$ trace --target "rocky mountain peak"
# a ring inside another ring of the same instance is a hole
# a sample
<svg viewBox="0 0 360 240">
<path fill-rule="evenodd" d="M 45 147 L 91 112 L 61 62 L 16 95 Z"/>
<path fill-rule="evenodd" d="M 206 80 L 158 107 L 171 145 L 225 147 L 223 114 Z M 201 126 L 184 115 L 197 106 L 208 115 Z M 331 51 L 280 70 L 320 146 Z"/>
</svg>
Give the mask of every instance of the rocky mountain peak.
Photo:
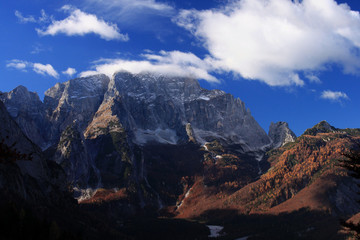
<svg viewBox="0 0 360 240">
<path fill-rule="evenodd" d="M 39 99 L 35 106 L 41 106 L 41 111 L 25 111 L 28 115 L 34 112 L 40 112 L 43 120 L 49 122 L 50 126 L 35 123 L 34 129 L 47 129 L 47 137 L 42 133 L 38 134 L 32 133 L 27 134 L 31 139 L 38 138 L 37 145 L 41 142 L 39 135 L 49 143 L 56 144 L 65 128 L 76 120 L 80 133 L 87 129 L 91 132 L 88 127 L 93 121 L 94 117 L 99 119 L 109 116 L 116 118 L 131 136 L 133 142 L 141 145 L 151 142 L 174 144 L 181 142 L 187 142 L 188 138 L 186 123 L 191 124 L 193 140 L 201 144 L 218 139 L 229 144 L 239 144 L 244 146 L 244 151 L 248 151 L 261 148 L 271 142 L 268 136 L 253 118 L 243 102 L 220 90 L 204 90 L 196 79 L 185 77 L 172 77 L 147 72 L 136 74 L 122 71 L 115 74 L 112 79 L 100 74 L 83 78 L 73 79 L 63 83 L 59 83 L 45 92 L 44 104 Z M 26 92 L 24 87 L 19 86 L 20 87 L 12 92 Z M 21 100 L 14 105 L 21 106 Z M 26 124 L 19 121 L 20 127 Z M 11 108 L 11 103 L 6 105 Z"/>
<path fill-rule="evenodd" d="M 30 112 L 38 112 L 35 110 L 42 106 L 42 103 L 37 93 L 28 91 L 28 90 L 25 86 L 20 85 L 13 90 L 7 93 L 3 93 L 0 97 L 2 99 L 6 106 L 8 111 L 12 117 L 17 117 L 17 116 L 21 110 L 28 109 L 32 111 Z"/>
<path fill-rule="evenodd" d="M 108 92 L 105 97 L 105 100 L 111 97 L 120 96 L 121 100 L 115 105 L 120 106 L 116 115 L 120 117 L 122 123 L 126 129 L 133 133 L 135 142 L 142 145 L 152 141 L 164 143 L 177 144 L 178 142 L 187 141 L 186 124 L 190 123 L 193 130 L 193 134 L 194 140 L 199 143 L 203 143 L 219 138 L 223 141 L 229 144 L 243 144 L 247 150 L 258 148 L 270 143 L 268 136 L 252 117 L 242 101 L 220 90 L 208 90 L 201 88 L 199 82 L 195 79 L 183 77 L 171 77 L 163 75 L 147 73 L 133 74 L 126 72 L 118 72 L 110 82 Z"/>
<path fill-rule="evenodd" d="M 108 84 L 110 80 L 107 76 L 102 74 L 86 77 L 73 79 L 63 83 L 58 83 L 53 87 L 47 90 L 45 93 L 44 103 L 51 108 L 55 108 L 65 104 L 68 105 L 76 104 L 80 100 L 99 97 L 99 96 L 104 94 L 107 89 Z"/>
<path fill-rule="evenodd" d="M 37 94 L 32 92 L 29 92 L 27 88 L 25 86 L 21 85 L 20 85 L 13 90 L 9 92 L 8 97 L 9 98 L 20 98 L 25 99 L 23 98 L 32 99 L 33 97 L 38 98 Z"/>
<path fill-rule="evenodd" d="M 269 146 L 271 142 L 265 131 L 260 127 L 242 101 L 222 91 L 203 89 L 195 78 L 173 77 L 148 73 L 133 74 L 126 72 L 118 72 L 110 79 L 104 75 L 96 75 L 84 78 L 73 79 L 63 83 L 59 83 L 45 92 L 44 102 L 37 103 L 42 107 L 38 119 L 34 119 L 28 109 L 16 119 L 24 132 L 32 129 L 37 132 L 27 132 L 28 137 L 38 144 L 46 144 L 49 156 L 65 170 L 68 181 L 72 182 L 75 190 L 80 194 L 79 200 L 87 194 L 88 189 L 107 188 L 123 188 L 146 183 L 145 189 L 148 193 L 140 196 L 140 203 L 154 192 L 146 179 L 147 170 L 146 161 L 159 161 L 155 159 L 151 160 L 157 149 L 172 155 L 183 147 L 188 150 L 190 155 L 198 156 L 199 145 L 215 141 L 219 144 L 237 149 L 237 153 L 245 154 L 256 153 L 262 154 L 265 146 Z M 159 200 L 158 206 L 162 205 L 156 193 L 151 199 Z M 179 164 L 184 160 L 179 158 Z M 179 156 L 174 156 L 176 161 Z M 252 158 L 253 162 L 258 158 Z M 163 156 L 159 159 L 167 158 Z"/>
<path fill-rule="evenodd" d="M 28 91 L 27 87 L 19 86 L 11 91 L 7 93 L 3 93 L 0 98 L 4 103 L 8 112 L 11 116 L 21 127 L 26 136 L 39 146 L 45 148 L 47 144 L 47 131 L 45 130 L 48 126 L 48 122 L 46 118 L 45 106 L 40 99 L 37 93 Z"/>
<path fill-rule="evenodd" d="M 315 136 L 319 133 L 329 133 L 336 132 L 338 129 L 332 126 L 326 121 L 324 120 L 317 124 L 313 127 L 306 130 L 303 134 L 304 135 L 311 135 Z"/>
<path fill-rule="evenodd" d="M 293 142 L 296 140 L 296 136 L 290 128 L 289 129 L 288 123 L 284 122 L 280 122 L 274 123 L 272 122 L 269 129 L 269 133 L 268 134 L 273 143 L 273 147 L 276 148 L 278 148 L 286 144 L 286 143 Z"/>
<path fill-rule="evenodd" d="M 115 74 L 113 78 L 114 83 L 113 84 L 116 89 L 122 94 L 128 95 L 143 99 L 148 98 L 150 102 L 154 98 L 154 94 L 159 95 L 166 97 L 175 99 L 184 100 L 184 98 L 188 98 L 194 95 L 199 95 L 201 88 L 197 80 L 191 78 L 177 77 L 169 77 L 164 75 L 145 72 L 144 73 L 134 74 L 128 72 L 122 71 Z"/>
<path fill-rule="evenodd" d="M 59 83 L 45 92 L 44 103 L 46 106 L 48 114 L 50 117 L 49 119 L 52 123 L 52 135 L 51 139 L 54 140 L 58 139 L 62 131 L 75 120 L 78 122 L 80 129 L 84 129 L 90 121 L 102 102 L 110 80 L 106 75 L 100 74 L 87 77 L 73 79 L 63 83 Z"/>
</svg>

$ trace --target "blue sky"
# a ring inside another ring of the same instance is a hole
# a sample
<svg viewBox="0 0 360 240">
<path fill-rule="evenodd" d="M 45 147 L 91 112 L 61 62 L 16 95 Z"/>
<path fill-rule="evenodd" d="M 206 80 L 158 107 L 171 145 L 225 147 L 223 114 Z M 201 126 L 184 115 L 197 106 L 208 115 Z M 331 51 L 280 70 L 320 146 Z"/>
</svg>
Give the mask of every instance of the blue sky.
<svg viewBox="0 0 360 240">
<path fill-rule="evenodd" d="M 15 0 L 0 2 L 1 29 L 0 42 L 0 91 L 9 91 L 21 84 L 43 97 L 44 91 L 59 82 L 100 72 L 111 76 L 115 71 L 123 69 L 133 72 L 152 71 L 175 76 L 190 76 L 200 79 L 201 86 L 211 89 L 221 89 L 243 100 L 261 126 L 267 131 L 271 121 L 286 121 L 297 135 L 322 120 L 326 120 L 338 128 L 358 128 L 360 116 L 360 54 L 360 1 L 308 0 L 299 1 L 281 0 L 205 0 L 201 1 L 121 0 L 75 0 L 69 1 L 29 0 Z"/>
</svg>

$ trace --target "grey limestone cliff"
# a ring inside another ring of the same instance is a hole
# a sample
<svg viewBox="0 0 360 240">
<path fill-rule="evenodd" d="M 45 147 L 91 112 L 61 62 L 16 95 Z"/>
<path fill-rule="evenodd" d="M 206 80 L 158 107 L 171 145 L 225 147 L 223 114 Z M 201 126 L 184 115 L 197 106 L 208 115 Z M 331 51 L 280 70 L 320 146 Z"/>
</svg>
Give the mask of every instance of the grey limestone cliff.
<svg viewBox="0 0 360 240">
<path fill-rule="evenodd" d="M 37 93 L 28 91 L 26 87 L 22 86 L 18 86 L 18 87 L 11 91 L 7 93 L 3 93 L 0 98 L 4 103 L 8 112 L 14 120 L 18 123 L 25 135 L 29 138 L 36 144 L 42 148 L 45 148 L 47 144 L 48 134 L 47 130 L 50 126 L 49 122 L 46 116 L 45 106 L 41 101 Z"/>
<path fill-rule="evenodd" d="M 26 132 L 28 121 L 34 131 L 27 134 L 29 138 L 39 145 L 52 145 L 47 152 L 51 158 L 63 167 L 69 181 L 77 192 L 90 197 L 93 190 L 102 187 L 108 189 L 126 188 L 139 199 L 140 203 L 155 201 L 161 207 L 161 200 L 147 179 L 147 170 L 156 166 L 147 165 L 149 161 L 160 161 L 152 158 L 154 145 L 156 149 L 165 148 L 161 153 L 161 161 L 168 158 L 162 153 L 171 154 L 190 142 L 200 145 L 216 140 L 226 146 L 234 146 L 241 153 L 258 151 L 263 152 L 263 148 L 271 143 L 267 134 L 254 119 L 242 101 L 220 90 L 207 90 L 202 88 L 197 80 L 189 78 L 171 77 L 150 73 L 132 74 L 128 72 L 118 72 L 110 79 L 104 75 L 96 75 L 84 78 L 73 79 L 64 83 L 59 83 L 45 92 L 45 97 L 43 103 L 34 95 L 21 87 L 4 95 L 8 109 L 21 128 Z M 197 156 L 197 145 L 191 145 L 187 154 Z M 28 101 L 29 106 L 21 108 L 23 101 Z M 23 114 L 18 114 L 20 108 Z M 152 175 L 158 169 L 153 169 Z M 169 164 L 162 162 L 158 164 Z M 28 100 L 30 95 L 32 100 Z"/>
<path fill-rule="evenodd" d="M 67 192 L 67 184 L 64 172 L 62 170 L 59 166 L 54 165 L 46 160 L 40 148 L 30 141 L 22 131 L 18 125 L 8 113 L 3 103 L 0 100 L 0 120 L 1 124 L 0 133 L 0 137 L 1 145 L 6 146 L 12 151 L 29 156 L 23 159 L 10 159 L 13 161 L 7 164 L 0 160 L 0 191 L 7 197 L 11 196 L 25 200 L 33 204 L 58 204 L 62 199 L 63 193 Z M 5 152 L 5 157 L 7 156 Z"/>
<path fill-rule="evenodd" d="M 145 73 L 134 75 L 127 72 L 118 72 L 110 82 L 108 91 L 104 98 L 119 96 L 120 112 L 116 113 L 120 118 L 120 120 L 126 129 L 133 133 L 135 142 L 142 145 L 152 141 L 173 144 L 184 141 L 187 137 L 186 128 L 186 124 L 190 123 L 192 127 L 196 141 L 203 144 L 208 141 L 218 139 L 230 144 L 243 144 L 247 150 L 260 148 L 270 143 L 268 136 L 251 115 L 250 111 L 245 108 L 245 104 L 239 99 L 235 98 L 231 95 L 219 90 L 208 90 L 201 88 L 197 80 L 189 78 L 172 78 L 164 76 Z"/>
<path fill-rule="evenodd" d="M 85 128 L 91 120 L 94 114 L 97 110 L 103 100 L 104 94 L 106 91 L 109 79 L 106 75 L 95 75 L 90 77 L 73 79 L 63 83 L 58 83 L 53 87 L 45 91 L 44 104 L 48 113 L 48 118 L 51 123 L 51 139 L 53 143 L 58 140 L 62 131 L 65 130 L 68 125 L 76 121 L 81 129 Z"/>
<path fill-rule="evenodd" d="M 269 129 L 269 136 L 271 139 L 273 148 L 278 148 L 290 142 L 294 142 L 296 140 L 296 136 L 290 128 L 289 129 L 288 123 L 284 122 L 280 122 L 274 123 L 272 122 Z"/>
</svg>

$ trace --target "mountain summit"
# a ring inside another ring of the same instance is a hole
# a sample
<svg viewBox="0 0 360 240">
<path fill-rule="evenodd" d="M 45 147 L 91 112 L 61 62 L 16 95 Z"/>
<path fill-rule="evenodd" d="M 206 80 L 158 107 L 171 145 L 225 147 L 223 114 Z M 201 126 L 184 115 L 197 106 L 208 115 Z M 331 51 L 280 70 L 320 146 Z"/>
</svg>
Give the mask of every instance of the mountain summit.
<svg viewBox="0 0 360 240">
<path fill-rule="evenodd" d="M 329 124 L 327 121 L 321 121 L 321 122 L 317 124 L 311 128 L 307 129 L 304 133 L 303 135 L 312 135 L 314 136 L 318 134 L 319 133 L 332 133 L 337 131 L 337 129 Z"/>
<path fill-rule="evenodd" d="M 344 150 L 354 148 L 360 140 L 360 129 L 337 129 L 324 121 L 316 125 L 297 139 L 286 122 L 271 123 L 268 136 L 253 118 L 243 102 L 222 91 L 202 89 L 196 80 L 190 78 L 170 77 L 148 73 L 134 74 L 119 71 L 111 79 L 104 75 L 96 75 L 56 84 L 45 93 L 44 103 L 39 97 L 22 86 L 0 96 L 6 107 L 0 102 L 0 108 L 5 124 L 1 130 L 3 142 L 11 144 L 16 141 L 16 146 L 33 154 L 32 162 L 16 161 L 19 169 L 14 175 L 22 179 L 35 178 L 34 184 L 21 182 L 19 190 L 9 189 L 17 196 L 25 199 L 31 191 L 46 201 L 67 197 L 67 183 L 83 209 L 98 219 L 103 219 L 120 231 L 124 231 L 133 224 L 126 221 L 135 216 L 176 216 L 182 218 L 193 218 L 222 222 L 226 233 L 235 238 L 259 234 L 258 222 L 265 219 L 265 226 L 271 228 L 276 237 L 283 228 L 282 224 L 278 225 L 271 219 L 276 219 L 293 227 L 294 223 L 286 219 L 299 219 L 295 230 L 283 233 L 281 239 L 291 239 L 302 234 L 306 236 L 328 236 L 337 234 L 338 217 L 348 218 L 360 209 L 356 199 L 357 184 L 338 164 Z M 331 220 L 331 232 L 328 225 L 313 225 Z M 6 183 L 14 182 L 4 167 L 4 175 L 9 176 Z M 51 199 L 46 197 L 46 191 L 53 192 Z M 277 215 L 270 218 L 262 213 L 273 213 Z M 43 153 L 32 141 L 42 147 Z M 289 215 L 280 213 L 295 211 Z M 302 212 L 300 208 L 311 209 Z M 263 235 L 267 235 L 270 230 L 266 230 Z M 235 213 L 238 219 L 233 219 Z"/>
<path fill-rule="evenodd" d="M 110 79 L 104 75 L 98 75 L 70 80 L 64 83 L 59 83 L 45 92 L 44 102 L 40 101 L 35 93 L 28 92 L 26 88 L 20 87 L 1 97 L 16 121 L 30 139 L 47 150 L 46 154 L 63 167 L 79 199 L 86 199 L 94 195 L 97 189 L 127 189 L 128 194 L 137 198 L 140 205 L 154 204 L 159 208 L 165 200 L 167 204 L 175 201 L 183 193 L 183 189 L 177 185 L 181 178 L 187 175 L 194 175 L 193 169 L 186 169 L 180 174 L 177 169 L 185 162 L 199 155 L 197 149 L 204 145 L 215 144 L 236 149 L 235 154 L 250 154 L 251 176 L 257 177 L 257 158 L 264 153 L 264 148 L 272 143 L 264 130 L 260 127 L 242 101 L 220 90 L 208 90 L 201 88 L 197 80 L 191 78 L 171 77 L 150 73 L 132 74 L 128 72 L 118 72 Z M 152 174 L 156 174 L 166 165 L 176 152 L 182 152 L 183 156 L 169 170 L 178 180 L 163 185 L 159 184 Z M 172 153 L 166 148 L 160 152 L 161 146 L 170 146 Z M 202 165 L 198 162 L 192 167 L 201 169 Z M 159 154 L 156 165 L 154 157 Z M 23 102 L 31 106 L 25 108 Z"/>
<path fill-rule="evenodd" d="M 293 142 L 295 141 L 296 137 L 295 132 L 294 134 L 290 128 L 289 129 L 288 123 L 284 122 L 280 122 L 274 123 L 272 122 L 270 126 L 268 135 L 273 142 L 273 144 L 272 142 L 274 148 L 278 148 L 285 145 L 286 143 Z"/>
</svg>

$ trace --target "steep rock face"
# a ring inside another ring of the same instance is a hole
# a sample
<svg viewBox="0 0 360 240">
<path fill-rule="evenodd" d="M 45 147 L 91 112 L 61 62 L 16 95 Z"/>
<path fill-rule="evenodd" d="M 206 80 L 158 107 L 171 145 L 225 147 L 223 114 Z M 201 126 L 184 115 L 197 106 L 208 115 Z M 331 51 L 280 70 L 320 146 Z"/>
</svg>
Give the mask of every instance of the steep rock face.
<svg viewBox="0 0 360 240">
<path fill-rule="evenodd" d="M 256 149 L 260 148 L 270 143 L 268 136 L 253 118 L 241 100 L 233 98 L 230 94 L 217 90 L 210 91 L 202 88 L 196 80 L 188 78 L 172 78 L 150 74 L 139 74 L 135 75 L 125 72 L 119 72 L 114 76 L 109 85 L 109 89 L 105 97 L 116 96 L 121 96 L 122 112 L 117 113 L 125 128 L 132 132 L 134 136 L 134 142 L 143 145 L 151 141 L 163 143 L 175 144 L 187 140 L 186 124 L 190 123 L 194 132 L 194 136 L 197 142 L 204 144 L 205 142 L 214 140 L 219 138 L 229 144 L 241 144 L 245 145 L 247 150 Z"/>
<path fill-rule="evenodd" d="M 85 144 L 81 134 L 77 129 L 77 126 L 74 124 L 68 126 L 62 133 L 54 155 L 54 159 L 56 163 L 60 165 L 64 170 L 67 175 L 67 180 L 75 186 L 72 186 L 81 189 L 87 189 L 90 175 L 92 168 L 91 160 L 89 155 Z"/>
<path fill-rule="evenodd" d="M 296 138 L 296 137 L 295 133 L 293 133 L 286 122 L 280 122 L 274 123 L 272 122 L 269 129 L 269 133 L 268 134 L 273 143 L 273 148 L 278 148 L 285 145 L 287 143 L 291 142 L 295 142 Z"/>
<path fill-rule="evenodd" d="M 105 98 L 95 115 L 92 121 L 86 129 L 84 134 L 91 158 L 97 171 L 98 186 L 107 189 L 117 189 L 114 193 L 118 201 L 119 196 L 125 195 L 126 202 L 132 199 L 131 205 L 138 204 L 143 207 L 147 204 L 151 204 L 158 208 L 162 205 L 157 193 L 152 188 L 147 181 L 147 177 L 143 150 L 132 142 L 128 132 L 120 122 L 120 116 L 114 113 L 124 112 L 124 107 L 119 96 Z M 99 194 L 93 196 L 97 199 Z M 89 185 L 92 184 L 90 180 Z"/>
<path fill-rule="evenodd" d="M 55 141 L 59 139 L 60 134 L 67 126 L 75 121 L 77 121 L 80 128 L 83 130 L 91 120 L 94 114 L 97 110 L 103 100 L 103 97 L 110 79 L 104 75 L 95 75 L 89 77 L 70 80 L 64 83 L 57 83 L 56 85 L 45 92 L 44 103 L 47 109 L 50 121 L 52 125 L 51 130 L 52 135 L 51 140 Z"/>
<path fill-rule="evenodd" d="M 236 146 L 233 154 L 248 152 L 254 149 L 259 149 L 270 143 L 268 136 L 256 122 L 240 100 L 234 98 L 230 95 L 218 90 L 209 91 L 201 88 L 197 80 L 186 78 L 173 78 L 145 73 L 135 75 L 125 72 L 118 72 L 111 80 L 103 101 L 84 133 L 87 146 L 101 177 L 101 187 L 107 188 L 127 189 L 127 196 L 139 202 L 142 207 L 152 202 L 153 206 L 160 207 L 164 204 L 174 205 L 178 197 L 187 189 L 182 186 L 193 183 L 195 176 L 202 173 L 202 157 L 203 153 L 198 151 L 199 146 L 209 141 L 217 140 L 225 146 Z M 257 175 L 257 161 L 252 157 L 253 164 L 245 165 L 251 167 L 249 180 Z M 160 176 L 165 169 L 167 174 L 164 178 Z M 235 173 L 227 178 L 238 178 Z M 182 182 L 184 177 L 189 180 Z M 113 192 L 114 197 L 119 193 Z M 236 157 L 235 161 L 241 163 Z"/>
<path fill-rule="evenodd" d="M 255 156 L 271 143 L 269 137 L 253 118 L 243 102 L 222 91 L 202 89 L 196 80 L 188 78 L 170 77 L 147 73 L 133 74 L 126 72 L 118 72 L 110 81 L 105 75 L 97 75 L 85 78 L 74 79 L 64 83 L 59 83 L 45 92 L 44 106 L 49 126 L 44 128 L 49 134 L 48 139 L 53 146 L 47 151 L 48 155 L 62 166 L 80 199 L 92 197 L 96 190 L 102 188 L 122 196 L 125 204 L 131 203 L 143 207 L 149 204 L 158 209 L 164 204 L 175 204 L 179 195 L 184 191 L 182 179 L 187 178 L 186 184 L 190 186 L 198 175 L 203 175 L 202 152 L 199 148 L 208 142 L 218 141 L 225 149 L 220 155 L 224 155 L 231 145 L 231 154 L 250 154 L 246 164 L 251 167 L 248 181 L 258 176 L 258 164 Z M 237 178 L 236 170 L 227 171 L 227 161 L 236 163 L 234 170 L 244 162 L 235 157 L 225 156 L 222 165 L 218 167 L 216 157 L 210 154 L 210 169 L 220 168 L 224 170 L 224 175 L 231 171 L 231 178 Z M 157 177 L 165 168 L 171 180 Z M 242 171 L 248 167 L 241 167 Z"/>
<path fill-rule="evenodd" d="M 26 137 L 21 130 L 18 125 L 11 117 L 8 113 L 3 103 L 0 100 L 0 119 L 1 123 L 0 132 L 0 138 L 1 144 L 3 144 L 14 151 L 29 156 L 24 159 L 13 159 L 14 162 L 10 163 L 0 163 L 0 186 L 2 193 L 8 193 L 7 197 L 11 196 L 23 199 L 33 204 L 40 203 L 55 204 L 62 200 L 62 194 L 67 191 L 67 183 L 64 173 L 59 167 L 47 162 L 42 154 L 41 150 Z"/>
<path fill-rule="evenodd" d="M 14 120 L 18 123 L 25 135 L 29 138 L 36 144 L 42 148 L 46 148 L 47 145 L 48 133 L 47 129 L 50 127 L 49 122 L 46 117 L 46 113 L 44 104 L 42 103 L 37 94 L 38 93 L 30 92 L 23 86 L 19 86 L 8 93 L 3 93 L 0 98 L 4 103 L 8 112 Z"/>
<path fill-rule="evenodd" d="M 194 140 L 202 144 L 208 141 L 219 139 L 229 144 L 242 144 L 246 150 L 258 149 L 270 143 L 268 136 L 252 117 L 250 112 L 240 99 L 236 99 L 222 91 L 202 89 L 196 80 L 188 78 L 169 77 L 147 73 L 134 75 L 127 72 L 118 72 L 111 81 L 104 75 L 95 75 L 90 77 L 74 79 L 64 83 L 59 83 L 45 92 L 44 104 L 41 102 L 36 94 L 28 92 L 24 87 L 19 87 L 10 93 L 6 93 L 2 96 L 9 111 L 29 138 L 41 146 L 49 142 L 56 144 L 63 130 L 75 121 L 79 127 L 79 131 L 83 132 L 88 126 L 99 109 L 100 105 L 113 101 L 117 111 L 112 113 L 126 130 L 134 143 L 143 145 L 149 142 L 172 144 L 187 142 L 188 138 L 186 130 L 186 124 L 191 123 Z"/>
<path fill-rule="evenodd" d="M 194 136 L 195 135 L 190 123 L 187 123 L 186 126 L 186 132 L 189 139 L 189 143 L 190 142 L 196 143 L 196 140 Z"/>
<path fill-rule="evenodd" d="M 19 167 L 24 174 L 27 174 L 37 179 L 47 179 L 46 165 L 43 160 L 41 156 L 41 150 L 26 137 L 21 130 L 16 122 L 11 118 L 6 109 L 3 103 L 0 100 L 0 118 L 2 125 L 0 129 L 0 135 L 6 145 L 11 146 L 15 143 L 14 148 L 22 150 L 19 153 L 26 154 L 32 154 L 32 161 L 18 161 L 16 162 Z"/>
</svg>

